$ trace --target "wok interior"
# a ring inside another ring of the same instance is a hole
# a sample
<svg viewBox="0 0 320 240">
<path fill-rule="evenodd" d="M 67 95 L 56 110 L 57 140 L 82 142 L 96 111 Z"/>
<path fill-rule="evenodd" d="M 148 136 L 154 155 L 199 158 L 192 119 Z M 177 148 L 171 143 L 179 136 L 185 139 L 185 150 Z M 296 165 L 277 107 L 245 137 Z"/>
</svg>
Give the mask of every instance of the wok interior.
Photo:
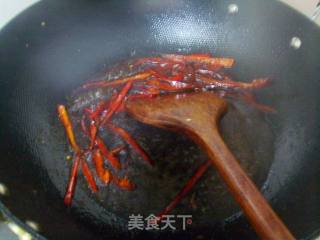
<svg viewBox="0 0 320 240">
<path fill-rule="evenodd" d="M 320 168 L 317 161 L 319 142 L 317 83 L 316 79 L 318 68 L 316 63 L 319 53 L 311 46 L 316 46 L 319 36 L 314 27 L 281 5 L 274 3 L 244 1 L 237 16 L 229 16 L 226 11 L 228 3 L 224 1 L 202 1 L 197 4 L 187 1 L 157 3 L 127 2 L 87 3 L 83 1 L 69 11 L 62 11 L 71 3 L 40 3 L 18 18 L 2 32 L 2 54 L 15 58 L 1 58 L 0 62 L 6 71 L 1 71 L 1 99 L 0 104 L 3 114 L 0 119 L 4 130 L 0 132 L 2 160 L 0 171 L 2 181 L 9 187 L 10 195 L 2 199 L 13 213 L 23 220 L 31 219 L 40 222 L 43 232 L 48 238 L 71 237 L 87 238 L 108 236 L 119 237 L 159 237 L 159 233 L 127 232 L 127 214 L 145 214 L 156 213 L 166 205 L 181 188 L 198 164 L 206 158 L 198 148 L 185 137 L 143 125 L 123 114 L 116 120 L 119 126 L 126 127 L 139 141 L 156 162 L 156 167 L 152 169 L 141 162 L 132 150 L 126 158 L 131 159 L 128 170 L 139 188 L 130 194 L 112 187 L 105 188 L 97 195 L 91 194 L 84 181 L 80 177 L 73 208 L 69 210 L 63 206 L 62 200 L 69 172 L 70 163 L 64 160 L 69 151 L 64 133 L 55 113 L 57 103 L 66 103 L 66 98 L 76 87 L 108 66 L 128 58 L 155 55 L 161 53 L 177 53 L 208 52 L 220 56 L 232 56 L 238 61 L 231 73 L 235 80 L 248 81 L 256 77 L 270 76 L 274 81 L 273 85 L 259 94 L 259 100 L 275 107 L 278 111 L 278 115 L 266 115 L 234 102 L 220 127 L 228 145 L 259 186 L 265 183 L 263 188 L 267 197 L 271 198 L 275 209 L 297 236 L 315 231 L 320 220 L 315 214 L 319 208 L 319 186 L 315 180 Z M 194 190 L 197 208 L 190 207 L 191 194 L 176 208 L 175 213 L 192 214 L 194 222 L 189 232 L 161 233 L 171 238 L 188 237 L 202 235 L 222 238 L 243 235 L 247 237 L 255 237 L 245 221 L 237 219 L 221 227 L 218 223 L 239 210 L 217 177 L 214 169 L 210 169 Z M 289 37 L 299 34 L 305 47 L 297 51 L 289 47 Z M 288 24 L 283 16 L 292 17 L 296 23 L 313 33 L 313 38 L 303 37 L 307 34 Z M 51 10 L 45 17 L 49 27 L 41 29 L 38 23 L 44 20 L 43 12 L 48 6 Z M 276 16 L 267 16 L 263 13 L 266 9 L 273 11 Z M 303 57 L 310 59 L 308 64 L 300 62 Z M 33 48 L 25 48 L 26 41 Z M 80 20 L 84 17 L 88 20 L 84 23 Z M 268 23 L 273 20 L 277 26 Z M 111 8 L 112 12 L 105 12 Z"/>
</svg>

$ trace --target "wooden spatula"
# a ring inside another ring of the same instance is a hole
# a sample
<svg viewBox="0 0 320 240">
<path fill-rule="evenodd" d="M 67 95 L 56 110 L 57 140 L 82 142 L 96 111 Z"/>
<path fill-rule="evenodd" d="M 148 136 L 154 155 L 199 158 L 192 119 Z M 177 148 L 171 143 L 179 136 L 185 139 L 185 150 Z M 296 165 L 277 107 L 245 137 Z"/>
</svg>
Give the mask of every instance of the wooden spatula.
<svg viewBox="0 0 320 240">
<path fill-rule="evenodd" d="M 187 134 L 206 151 L 213 164 L 228 187 L 234 198 L 239 204 L 259 236 L 263 239 L 285 240 L 294 239 L 293 236 L 268 203 L 241 167 L 236 159 L 226 145 L 220 135 L 218 127 L 219 120 L 226 111 L 227 105 L 225 101 L 212 93 L 196 93 L 184 95 L 171 95 L 150 99 L 139 99 L 126 102 L 126 110 L 136 119 L 144 123 L 163 128 L 182 131 Z"/>
</svg>

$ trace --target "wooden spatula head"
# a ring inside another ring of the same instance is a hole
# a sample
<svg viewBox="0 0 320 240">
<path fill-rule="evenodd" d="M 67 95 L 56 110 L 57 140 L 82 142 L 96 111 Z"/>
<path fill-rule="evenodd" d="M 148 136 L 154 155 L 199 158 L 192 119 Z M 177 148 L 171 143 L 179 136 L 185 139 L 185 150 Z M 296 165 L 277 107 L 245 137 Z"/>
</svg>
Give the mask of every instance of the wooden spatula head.
<svg viewBox="0 0 320 240">
<path fill-rule="evenodd" d="M 126 110 L 135 118 L 144 123 L 163 128 L 191 128 L 193 129 L 204 128 L 203 124 L 207 124 L 209 118 L 212 125 L 216 125 L 221 116 L 226 112 L 227 106 L 225 101 L 213 93 L 206 92 L 204 93 L 180 94 L 176 95 L 171 95 L 150 99 L 140 99 L 126 102 Z"/>
</svg>

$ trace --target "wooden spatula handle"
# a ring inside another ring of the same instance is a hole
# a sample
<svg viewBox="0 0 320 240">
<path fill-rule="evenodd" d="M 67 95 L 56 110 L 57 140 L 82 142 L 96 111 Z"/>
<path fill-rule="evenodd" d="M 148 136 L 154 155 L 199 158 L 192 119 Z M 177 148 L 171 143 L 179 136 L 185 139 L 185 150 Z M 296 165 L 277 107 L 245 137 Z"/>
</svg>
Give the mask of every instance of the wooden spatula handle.
<svg viewBox="0 0 320 240">
<path fill-rule="evenodd" d="M 273 210 L 255 185 L 247 175 L 237 161 L 220 136 L 219 132 L 216 128 L 210 129 L 206 128 L 206 131 L 192 136 L 197 141 L 201 141 L 200 145 L 204 148 L 219 173 L 229 188 L 230 191 L 243 210 L 245 214 L 258 234 L 262 239 L 283 240 L 295 239 L 287 228 Z"/>
</svg>

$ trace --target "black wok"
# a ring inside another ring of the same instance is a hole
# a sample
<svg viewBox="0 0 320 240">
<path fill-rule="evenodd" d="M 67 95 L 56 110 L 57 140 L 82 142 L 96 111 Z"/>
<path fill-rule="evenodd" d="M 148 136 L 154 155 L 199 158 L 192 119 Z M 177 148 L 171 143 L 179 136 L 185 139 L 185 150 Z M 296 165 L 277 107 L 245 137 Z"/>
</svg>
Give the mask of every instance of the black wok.
<svg viewBox="0 0 320 240">
<path fill-rule="evenodd" d="M 138 161 L 138 157 L 129 151 L 126 157 L 134 160 L 128 171 L 139 187 L 132 193 L 118 191 L 112 187 L 103 189 L 98 195 L 93 195 L 80 176 L 72 208 L 65 208 L 62 200 L 69 173 L 70 162 L 64 159 L 70 153 L 63 130 L 56 115 L 56 104 L 61 103 L 72 105 L 72 93 L 75 88 L 109 66 L 129 58 L 156 55 L 160 53 L 180 53 L 209 52 L 218 56 L 231 56 L 237 60 L 236 67 L 229 73 L 237 80 L 248 81 L 256 77 L 268 76 L 273 80 L 273 85 L 259 93 L 259 100 L 276 108 L 279 114 L 264 114 L 237 102 L 231 102 L 230 110 L 222 124 L 223 134 L 227 143 L 268 199 L 276 211 L 297 238 L 309 238 L 316 235 L 320 227 L 320 185 L 318 179 L 320 171 L 319 88 L 318 74 L 320 70 L 320 32 L 317 26 L 291 9 L 276 1 L 251 0 L 231 1 L 186 1 L 89 1 L 42 1 L 20 15 L 0 32 L 0 121 L 1 125 L 0 138 L 0 182 L 6 185 L 10 194 L 1 198 L 1 211 L 38 238 L 59 239 L 122 239 L 126 238 L 155 239 L 257 239 L 256 235 L 227 192 L 213 169 L 207 172 L 202 180 L 172 214 L 193 214 L 193 224 L 185 231 L 127 231 L 128 215 L 157 213 L 175 194 L 194 170 L 197 164 L 207 157 L 187 138 L 140 124 L 125 114 L 117 120 L 118 124 L 126 127 L 134 135 L 156 162 L 157 167 L 153 169 Z M 24 223 L 28 218 L 40 224 L 40 232 L 36 233 Z M 190 207 L 189 202 L 192 197 L 196 199 L 197 209 Z M 294 44 L 294 39 L 301 39 L 302 45 Z M 238 9 L 230 8 L 230 4 L 236 4 Z"/>
</svg>

